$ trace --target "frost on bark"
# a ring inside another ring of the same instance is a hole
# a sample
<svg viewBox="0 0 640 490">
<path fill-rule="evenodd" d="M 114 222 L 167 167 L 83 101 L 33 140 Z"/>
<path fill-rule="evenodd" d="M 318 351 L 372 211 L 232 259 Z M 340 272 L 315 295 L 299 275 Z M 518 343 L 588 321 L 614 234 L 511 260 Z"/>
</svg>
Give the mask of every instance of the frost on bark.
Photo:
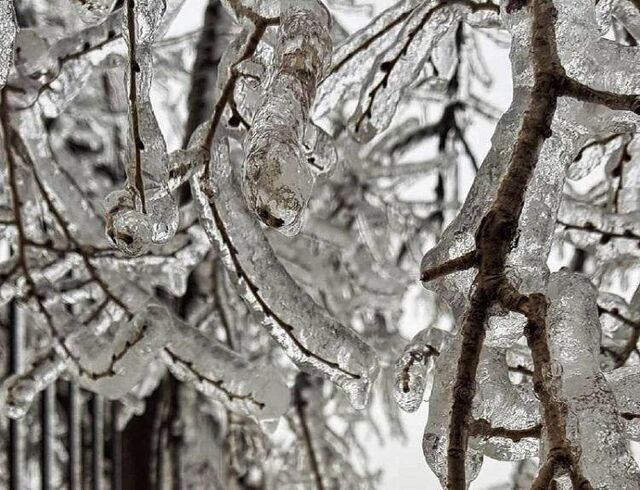
<svg viewBox="0 0 640 490">
<path fill-rule="evenodd" d="M 640 267 L 640 140 L 637 128 L 640 105 L 640 4 L 635 0 L 405 0 L 384 4 L 336 0 L 209 0 L 197 30 L 172 36 L 173 20 L 193 8 L 192 1 L 0 0 L 0 409 L 0 465 L 0 487 L 78 488 L 84 483 L 117 489 L 130 480 L 148 488 L 281 489 L 383 488 L 380 471 L 370 465 L 371 436 L 406 438 L 400 414 L 429 404 L 422 445 L 426 463 L 447 489 L 465 490 L 479 474 L 485 457 L 514 463 L 513 488 L 640 488 L 640 473 L 629 442 L 640 440 Z M 486 59 L 492 50 L 510 48 L 512 102 L 504 114 L 488 96 L 500 74 Z M 484 159 L 477 127 L 496 127 Z M 361 16 L 361 29 L 351 33 L 350 16 Z M 137 452 L 122 452 L 134 440 Z"/>
</svg>

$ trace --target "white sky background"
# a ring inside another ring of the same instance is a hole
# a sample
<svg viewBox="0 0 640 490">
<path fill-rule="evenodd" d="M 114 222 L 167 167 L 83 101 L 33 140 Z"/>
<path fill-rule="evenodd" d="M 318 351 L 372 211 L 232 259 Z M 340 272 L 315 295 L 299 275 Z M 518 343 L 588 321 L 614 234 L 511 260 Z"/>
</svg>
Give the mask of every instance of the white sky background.
<svg viewBox="0 0 640 490">
<path fill-rule="evenodd" d="M 374 434 L 366 434 L 366 446 L 369 452 L 372 466 L 381 468 L 384 473 L 381 490 L 420 490 L 440 488 L 438 480 L 428 467 L 422 453 L 421 442 L 428 411 L 426 402 L 420 410 L 412 414 L 402 414 L 402 421 L 409 439 L 406 443 L 388 438 L 385 444 L 381 446 Z M 504 110 L 508 107 L 512 91 L 508 50 L 495 47 L 494 43 L 488 41 L 484 43 L 483 54 L 487 65 L 496 76 L 492 87 L 488 90 L 478 94 L 498 107 Z M 205 0 L 186 0 L 185 4 L 167 35 L 172 36 L 192 31 L 201 25 Z M 486 458 L 481 474 L 472 485 L 473 489 L 486 490 L 500 484 L 508 482 L 513 463 L 499 462 Z M 467 129 L 468 140 L 479 163 L 488 151 L 493 130 L 493 125 L 486 122 L 480 122 Z M 367 18 L 362 14 L 340 16 L 341 23 L 352 32 L 366 24 Z M 467 169 L 460 172 L 460 193 L 466 193 L 473 179 L 473 174 Z M 402 332 L 410 339 L 427 320 L 417 312 L 414 324 L 416 328 L 403 328 Z M 394 2 L 390 0 L 369 0 L 375 7 L 375 13 L 379 12 Z M 379 412 L 381 407 L 377 403 L 373 408 Z M 418 294 L 429 294 L 422 289 Z"/>
</svg>

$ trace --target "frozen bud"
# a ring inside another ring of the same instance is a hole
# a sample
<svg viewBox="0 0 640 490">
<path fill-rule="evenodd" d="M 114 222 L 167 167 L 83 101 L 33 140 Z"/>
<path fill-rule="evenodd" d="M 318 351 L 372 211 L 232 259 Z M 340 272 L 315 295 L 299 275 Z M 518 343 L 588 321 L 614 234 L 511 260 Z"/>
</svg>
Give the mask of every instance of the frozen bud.
<svg viewBox="0 0 640 490">
<path fill-rule="evenodd" d="M 116 191 L 107 196 L 105 203 L 107 209 L 106 216 L 106 235 L 119 250 L 128 255 L 136 256 L 142 254 L 147 250 L 152 238 L 153 230 L 152 224 L 148 216 L 134 209 L 134 201 L 133 194 L 127 190 Z"/>
</svg>

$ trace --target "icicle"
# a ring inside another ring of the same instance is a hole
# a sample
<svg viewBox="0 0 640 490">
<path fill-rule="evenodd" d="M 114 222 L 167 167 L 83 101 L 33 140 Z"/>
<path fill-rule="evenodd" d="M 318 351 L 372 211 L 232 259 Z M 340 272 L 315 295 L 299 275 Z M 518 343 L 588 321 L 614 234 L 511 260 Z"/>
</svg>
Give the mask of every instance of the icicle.
<svg viewBox="0 0 640 490">
<path fill-rule="evenodd" d="M 330 18 L 324 6 L 316 0 L 306 0 L 302 2 L 283 1 L 278 40 L 276 48 L 276 68 L 265 90 L 254 117 L 245 144 L 245 160 L 243 166 L 243 189 L 248 207 L 266 224 L 287 235 L 294 235 L 299 232 L 303 213 L 312 190 L 314 180 L 302 147 L 305 128 L 309 119 L 309 110 L 315 95 L 316 86 L 328 67 L 331 53 L 331 41 L 328 30 Z"/>
<path fill-rule="evenodd" d="M 262 324 L 297 365 L 306 370 L 326 376 L 344 389 L 354 406 L 363 407 L 366 403 L 372 383 L 377 374 L 378 368 L 375 353 L 354 331 L 330 318 L 293 280 L 275 256 L 258 223 L 247 210 L 236 179 L 232 175 L 228 144 L 224 140 L 215 144 L 212 155 L 214 167 L 211 174 L 215 176 L 214 189 L 205 192 L 202 188 L 201 176 L 192 178 L 192 191 L 198 204 L 202 223 L 211 240 L 218 248 L 231 277 L 235 278 L 240 292 L 248 305 L 260 316 Z"/>
</svg>

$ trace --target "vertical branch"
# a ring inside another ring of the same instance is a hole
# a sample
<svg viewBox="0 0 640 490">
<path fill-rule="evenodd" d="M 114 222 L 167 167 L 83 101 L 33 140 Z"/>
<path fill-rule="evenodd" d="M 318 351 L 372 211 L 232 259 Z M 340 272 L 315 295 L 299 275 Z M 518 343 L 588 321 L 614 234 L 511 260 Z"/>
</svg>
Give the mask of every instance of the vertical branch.
<svg viewBox="0 0 640 490">
<path fill-rule="evenodd" d="M 92 483 L 92 490 L 101 490 L 103 487 L 103 473 L 104 451 L 104 402 L 102 396 L 94 394 L 92 398 L 92 469 L 93 476 Z"/>
<path fill-rule="evenodd" d="M 111 453 L 110 457 L 111 467 L 111 490 L 122 490 L 122 433 L 118 428 L 117 424 L 119 412 L 119 406 L 118 402 L 111 402 L 111 419 L 110 423 L 111 427 Z"/>
<path fill-rule="evenodd" d="M 81 407 L 80 390 L 78 386 L 73 383 L 69 383 L 68 399 L 69 411 L 68 415 L 69 461 L 69 486 L 70 490 L 82 490 L 82 485 L 81 438 L 82 437 L 81 420 Z"/>
<path fill-rule="evenodd" d="M 55 416 L 55 406 L 56 384 L 52 383 L 42 392 L 41 415 L 42 439 L 41 473 L 42 485 L 42 490 L 48 490 L 53 489 L 53 483 L 52 479 L 54 458 L 54 438 Z"/>
<path fill-rule="evenodd" d="M 311 380 L 310 376 L 303 372 L 299 372 L 296 377 L 294 388 L 293 401 L 296 413 L 299 419 L 305 447 L 308 455 L 310 466 L 314 481 L 317 490 L 324 490 L 324 486 L 320 469 L 320 466 L 307 420 L 306 410 L 309 403 L 303 391 L 311 389 Z"/>
<path fill-rule="evenodd" d="M 146 206 L 144 184 L 142 174 L 142 165 L 141 152 L 143 145 L 140 133 L 137 98 L 137 78 L 140 73 L 140 66 L 137 60 L 136 49 L 136 25 L 134 0 L 126 0 L 127 4 L 126 16 L 127 20 L 128 48 L 129 64 L 128 62 L 129 74 L 129 111 L 132 137 L 134 164 L 134 169 L 133 184 L 141 200 L 142 212 L 146 214 Z"/>
<path fill-rule="evenodd" d="M 15 489 L 26 488 L 25 464 L 26 438 L 24 423 L 23 421 L 13 419 L 9 421 L 10 452 L 9 456 L 10 484 L 10 488 Z M 24 346 L 25 338 L 24 323 L 22 317 L 17 308 L 15 302 L 11 302 L 9 306 L 10 350 L 10 358 L 9 362 L 11 374 L 17 374 L 22 372 L 24 360 Z"/>
</svg>

